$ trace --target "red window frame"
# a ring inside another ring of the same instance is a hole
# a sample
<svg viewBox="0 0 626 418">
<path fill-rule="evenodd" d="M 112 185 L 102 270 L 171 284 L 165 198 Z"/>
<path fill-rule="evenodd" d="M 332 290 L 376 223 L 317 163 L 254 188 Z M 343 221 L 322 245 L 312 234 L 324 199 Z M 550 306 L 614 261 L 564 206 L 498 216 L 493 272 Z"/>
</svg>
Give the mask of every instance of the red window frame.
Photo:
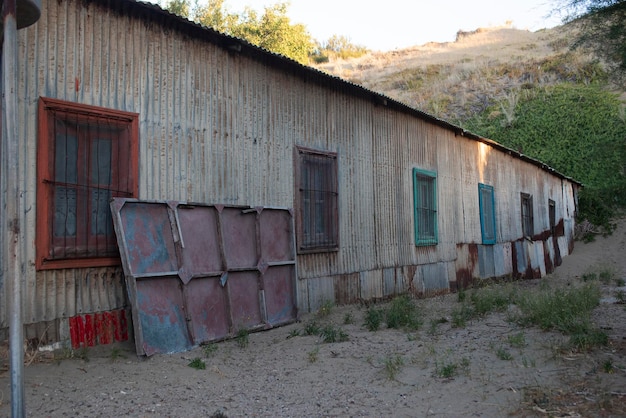
<svg viewBox="0 0 626 418">
<path fill-rule="evenodd" d="M 93 208 L 98 205 L 101 192 L 113 196 L 138 197 L 138 114 L 42 97 L 39 101 L 38 114 L 37 182 L 37 212 L 36 269 L 51 269 L 120 265 L 112 225 L 105 225 L 106 233 L 100 233 L 98 211 Z M 68 206 L 65 211 L 66 218 L 73 216 L 74 233 L 55 234 L 55 226 L 59 228 L 55 214 L 58 198 L 54 197 L 62 189 L 75 197 L 75 210 L 72 214 Z M 74 161 L 67 163 L 76 170 L 72 180 L 67 178 L 67 168 L 63 174 L 55 173 L 57 160 L 56 148 L 61 133 L 66 145 L 69 137 L 75 142 Z M 98 141 L 108 142 L 111 162 L 118 162 L 106 167 L 108 180 L 104 182 L 98 181 L 100 170 L 90 158 Z M 107 213 L 103 217 L 110 220 Z"/>
</svg>

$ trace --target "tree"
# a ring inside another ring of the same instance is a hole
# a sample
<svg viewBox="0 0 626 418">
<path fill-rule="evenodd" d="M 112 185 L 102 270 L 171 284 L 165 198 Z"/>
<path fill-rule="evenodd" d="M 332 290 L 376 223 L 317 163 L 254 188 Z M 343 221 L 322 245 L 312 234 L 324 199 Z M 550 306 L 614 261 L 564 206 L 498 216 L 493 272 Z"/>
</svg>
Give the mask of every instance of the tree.
<svg viewBox="0 0 626 418">
<path fill-rule="evenodd" d="M 577 45 L 591 47 L 608 65 L 615 81 L 622 83 L 626 82 L 626 0 L 560 0 L 560 4 L 566 12 L 566 22 L 579 21 L 581 26 L 581 34 L 578 39 Z"/>
<path fill-rule="evenodd" d="M 285 56 L 306 65 L 314 47 L 314 43 L 305 26 L 301 24 L 292 24 L 287 14 L 288 8 L 288 3 L 279 3 L 265 8 L 261 16 L 253 8 L 247 7 L 241 15 L 230 13 L 225 9 L 225 0 L 208 0 L 207 6 L 197 6 L 192 9 L 190 0 L 171 0 L 165 5 L 169 11 L 226 34 L 240 38 L 260 47 Z"/>
<path fill-rule="evenodd" d="M 182 17 L 189 18 L 190 12 L 190 0 L 170 0 L 166 5 L 166 9 L 172 13 Z"/>
</svg>

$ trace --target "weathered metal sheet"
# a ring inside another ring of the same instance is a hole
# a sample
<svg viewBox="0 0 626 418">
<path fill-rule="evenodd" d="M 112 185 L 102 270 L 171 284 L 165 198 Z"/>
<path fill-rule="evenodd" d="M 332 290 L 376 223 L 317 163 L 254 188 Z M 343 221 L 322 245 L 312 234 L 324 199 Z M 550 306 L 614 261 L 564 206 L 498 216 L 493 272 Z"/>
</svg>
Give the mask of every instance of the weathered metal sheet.
<svg viewBox="0 0 626 418">
<path fill-rule="evenodd" d="M 134 324 L 137 353 L 141 354 L 152 355 L 156 353 L 170 353 L 188 350 L 193 347 L 194 343 L 187 328 L 187 316 L 185 312 L 185 302 L 181 288 L 182 283 L 178 276 L 168 276 L 166 277 L 146 277 L 136 280 L 136 291 L 131 293 L 131 302 L 133 309 L 133 320 L 139 322 Z"/>
<path fill-rule="evenodd" d="M 179 266 L 177 260 L 174 238 L 171 226 L 170 215 L 167 205 L 156 203 L 150 203 L 116 200 L 116 212 L 119 228 L 123 235 L 125 244 L 123 256 L 126 262 L 127 274 L 133 276 L 177 274 Z"/>
<path fill-rule="evenodd" d="M 279 265 L 267 269 L 262 275 L 266 314 L 267 321 L 270 325 L 274 326 L 290 322 L 297 316 L 296 308 L 297 304 L 295 298 L 296 292 L 294 287 L 295 267 L 292 265 Z"/>
<path fill-rule="evenodd" d="M 223 290 L 219 277 L 198 277 L 190 281 L 187 286 L 187 290 L 185 294 L 189 316 L 194 319 L 191 323 L 191 331 L 194 341 L 211 341 L 220 339 L 229 334 L 230 330 L 230 324 L 227 295 Z"/>
<path fill-rule="evenodd" d="M 478 245 L 479 265 L 479 274 L 482 279 L 493 277 L 495 276 L 494 246 L 490 245 Z"/>
<path fill-rule="evenodd" d="M 320 277 L 318 278 L 313 278 L 306 280 L 307 292 L 306 290 L 307 302 L 305 306 L 308 306 L 308 311 L 312 312 L 316 311 L 326 303 L 334 300 L 334 281 L 333 277 Z"/>
<path fill-rule="evenodd" d="M 494 247 L 494 273 L 496 277 L 500 277 L 511 274 L 513 272 L 512 267 L 512 244 L 507 242 L 508 243 L 496 244 Z"/>
<path fill-rule="evenodd" d="M 179 205 L 177 212 L 180 223 L 180 228 L 181 242 L 185 249 L 182 254 L 182 265 L 185 270 L 186 277 L 213 274 L 224 270 L 222 263 L 223 257 L 221 253 L 218 219 L 218 209 L 214 207 L 210 206 Z"/>
<path fill-rule="evenodd" d="M 254 329 L 279 325 L 295 320 L 297 315 L 296 278 L 293 219 L 289 210 L 204 205 L 173 202 L 147 202 L 130 199 L 116 198 L 110 203 L 126 277 L 134 323 L 136 346 L 138 354 L 185 351 L 198 344 L 231 336 L 240 330 Z"/>
</svg>

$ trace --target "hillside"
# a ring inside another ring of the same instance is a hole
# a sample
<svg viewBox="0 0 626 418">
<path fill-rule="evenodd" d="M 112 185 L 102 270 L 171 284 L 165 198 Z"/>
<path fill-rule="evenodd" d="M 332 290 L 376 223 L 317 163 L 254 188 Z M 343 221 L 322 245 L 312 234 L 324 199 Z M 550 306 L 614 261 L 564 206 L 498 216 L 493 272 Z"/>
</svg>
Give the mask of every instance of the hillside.
<svg viewBox="0 0 626 418">
<path fill-rule="evenodd" d="M 508 26 L 480 28 L 472 32 L 458 32 L 456 42 L 444 43 L 431 43 L 406 49 L 387 52 L 374 52 L 355 59 L 335 61 L 316 66 L 321 70 L 382 93 L 409 105 L 455 123 L 468 119 L 504 98 L 511 98 L 511 92 L 531 86 L 545 86 L 564 81 L 584 81 L 598 75 L 599 68 L 592 55 L 580 52 L 570 52 L 575 30 L 571 25 L 535 32 L 521 30 Z"/>
<path fill-rule="evenodd" d="M 397 51 L 370 53 L 358 58 L 321 64 L 317 68 L 383 94 L 542 161 L 559 171 L 583 183 L 585 187 L 580 197 L 579 221 L 587 220 L 609 232 L 612 228 L 609 220 L 615 213 L 616 208 L 626 208 L 626 94 L 612 83 L 613 75 L 592 52 L 572 48 L 578 34 L 574 23 L 550 29 L 532 32 L 507 26 L 458 33 L 456 41 L 448 43 L 431 43 Z"/>
</svg>

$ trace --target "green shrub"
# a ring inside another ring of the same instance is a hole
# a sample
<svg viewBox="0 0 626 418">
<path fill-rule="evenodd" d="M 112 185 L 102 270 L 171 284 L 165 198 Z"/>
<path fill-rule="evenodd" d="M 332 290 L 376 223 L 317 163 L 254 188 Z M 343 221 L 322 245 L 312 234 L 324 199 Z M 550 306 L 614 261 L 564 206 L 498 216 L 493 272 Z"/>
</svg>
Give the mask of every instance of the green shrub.
<svg viewBox="0 0 626 418">
<path fill-rule="evenodd" d="M 378 309 L 371 307 L 366 311 L 365 318 L 365 322 L 364 324 L 369 331 L 377 331 L 380 327 L 384 317 L 384 310 Z"/>
<path fill-rule="evenodd" d="M 408 295 L 403 295 L 393 299 L 385 313 L 386 323 L 388 328 L 407 328 L 411 330 L 419 329 L 421 321 L 417 307 Z"/>
</svg>

